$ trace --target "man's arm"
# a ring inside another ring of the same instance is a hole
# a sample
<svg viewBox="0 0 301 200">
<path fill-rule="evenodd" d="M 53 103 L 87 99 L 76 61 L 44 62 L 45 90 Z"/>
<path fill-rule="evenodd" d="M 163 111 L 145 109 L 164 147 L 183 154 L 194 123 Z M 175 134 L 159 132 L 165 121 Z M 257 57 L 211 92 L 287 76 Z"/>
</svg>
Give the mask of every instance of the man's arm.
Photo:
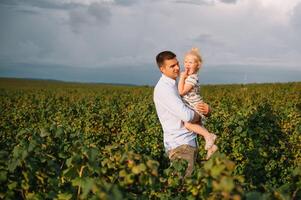
<svg viewBox="0 0 301 200">
<path fill-rule="evenodd" d="M 208 104 L 203 102 L 204 103 L 199 103 L 196 107 L 197 110 L 202 113 L 207 117 L 209 117 L 211 114 L 211 109 L 209 105 Z"/>
<path fill-rule="evenodd" d="M 156 103 L 177 117 L 181 120 L 185 122 L 189 122 L 193 120 L 195 116 L 195 112 L 186 106 L 181 99 L 177 91 L 173 91 L 173 89 L 167 89 L 157 88 L 159 89 L 155 91 L 154 97 L 155 103 Z"/>
</svg>

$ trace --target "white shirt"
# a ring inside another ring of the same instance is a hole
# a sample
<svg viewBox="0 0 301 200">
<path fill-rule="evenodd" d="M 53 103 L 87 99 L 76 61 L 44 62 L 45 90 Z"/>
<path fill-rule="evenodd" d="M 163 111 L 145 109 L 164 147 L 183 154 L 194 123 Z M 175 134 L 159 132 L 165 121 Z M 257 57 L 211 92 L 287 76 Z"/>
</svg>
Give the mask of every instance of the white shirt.
<svg viewBox="0 0 301 200">
<path fill-rule="evenodd" d="M 156 85 L 154 89 L 154 95 L 153 97 L 157 113 L 158 116 L 163 129 L 163 133 L 164 145 L 166 151 L 173 149 L 181 145 L 186 144 L 196 147 L 196 134 L 188 130 L 184 126 L 184 122 L 192 121 L 194 117 L 194 111 L 187 107 L 182 101 L 177 89 L 176 81 L 162 74 L 161 78 Z"/>
</svg>

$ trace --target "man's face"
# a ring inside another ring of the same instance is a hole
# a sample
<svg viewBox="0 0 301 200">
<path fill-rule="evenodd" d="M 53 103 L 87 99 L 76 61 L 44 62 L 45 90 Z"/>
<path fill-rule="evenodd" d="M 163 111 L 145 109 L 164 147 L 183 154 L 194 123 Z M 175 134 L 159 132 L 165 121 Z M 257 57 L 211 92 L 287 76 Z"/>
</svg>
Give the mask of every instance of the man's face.
<svg viewBox="0 0 301 200">
<path fill-rule="evenodd" d="M 175 58 L 169 60 L 165 60 L 163 64 L 160 68 L 160 69 L 162 73 L 170 78 L 174 79 L 174 80 L 178 77 L 180 70 L 179 63 L 177 59 Z"/>
</svg>

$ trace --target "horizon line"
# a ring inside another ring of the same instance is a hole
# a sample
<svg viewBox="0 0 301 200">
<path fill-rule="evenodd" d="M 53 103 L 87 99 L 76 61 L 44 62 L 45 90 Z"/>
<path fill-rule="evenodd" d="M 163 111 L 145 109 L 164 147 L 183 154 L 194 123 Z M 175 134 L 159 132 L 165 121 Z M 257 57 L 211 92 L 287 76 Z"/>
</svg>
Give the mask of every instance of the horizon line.
<svg viewBox="0 0 301 200">
<path fill-rule="evenodd" d="M 10 79 L 25 80 L 38 81 L 42 81 L 59 82 L 69 84 L 67 83 L 84 84 L 98 84 L 107 85 L 126 86 L 138 86 L 136 87 L 143 86 L 148 86 L 153 87 L 157 84 L 152 85 L 148 84 L 134 84 L 130 83 L 104 82 L 98 81 L 100 82 L 94 81 L 90 81 L 92 82 L 86 81 L 79 81 L 65 80 L 57 79 L 37 78 L 20 77 L 6 76 L 0 76 L 0 79 Z M 199 85 L 242 85 L 261 84 L 280 84 L 297 83 L 301 83 L 301 81 L 290 81 L 284 82 L 278 81 L 280 82 L 252 82 L 244 83 L 240 82 L 226 83 L 204 83 Z"/>
</svg>

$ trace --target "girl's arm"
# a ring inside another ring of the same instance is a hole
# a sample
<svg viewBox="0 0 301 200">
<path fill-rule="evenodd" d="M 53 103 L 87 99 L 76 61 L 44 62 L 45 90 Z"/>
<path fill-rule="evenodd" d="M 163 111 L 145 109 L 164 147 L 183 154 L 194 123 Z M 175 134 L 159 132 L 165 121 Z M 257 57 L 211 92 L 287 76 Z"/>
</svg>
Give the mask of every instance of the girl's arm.
<svg viewBox="0 0 301 200">
<path fill-rule="evenodd" d="M 178 90 L 180 95 L 183 96 L 187 94 L 193 87 L 193 85 L 185 83 L 185 79 L 187 78 L 188 74 L 187 75 L 187 70 L 183 71 L 185 72 L 181 72 L 178 85 Z"/>
</svg>

